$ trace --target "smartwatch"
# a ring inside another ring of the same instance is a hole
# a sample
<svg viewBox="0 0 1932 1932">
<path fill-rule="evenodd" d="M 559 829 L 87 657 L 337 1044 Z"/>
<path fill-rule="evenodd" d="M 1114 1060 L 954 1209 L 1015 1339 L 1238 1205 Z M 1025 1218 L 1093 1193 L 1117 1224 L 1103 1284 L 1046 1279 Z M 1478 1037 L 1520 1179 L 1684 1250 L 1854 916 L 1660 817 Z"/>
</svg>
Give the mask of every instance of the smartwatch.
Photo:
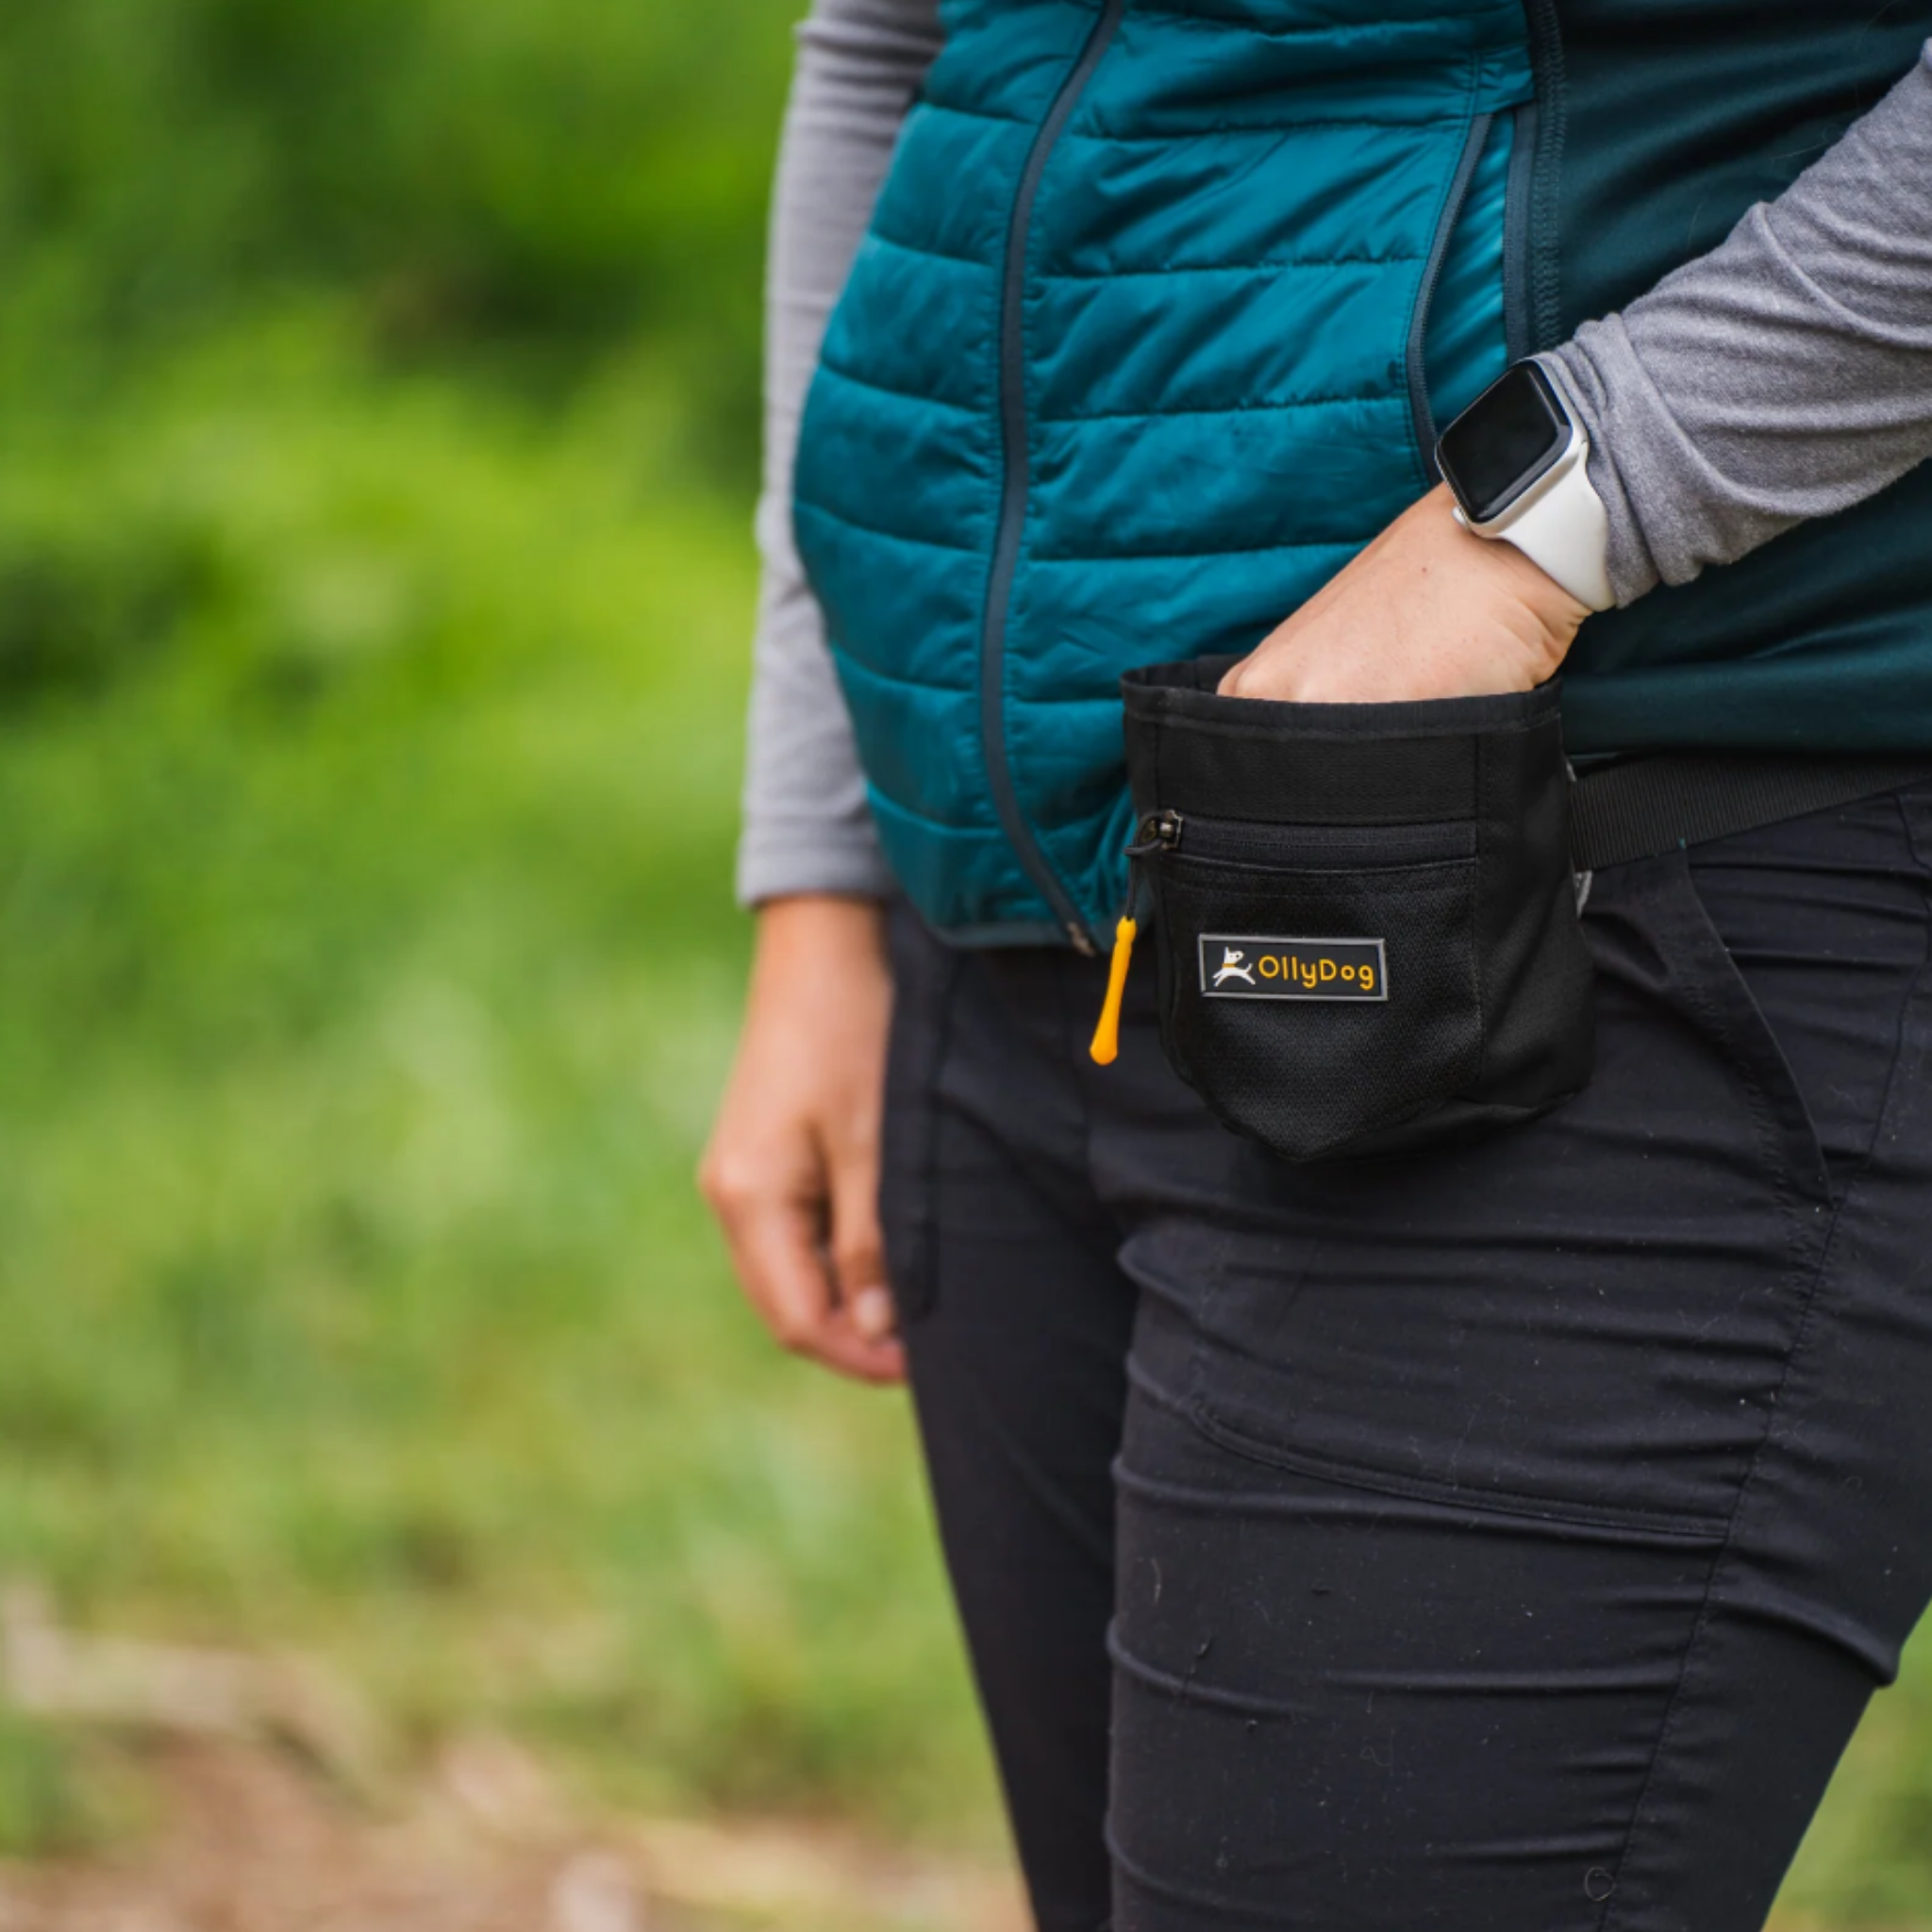
<svg viewBox="0 0 1932 1932">
<path fill-rule="evenodd" d="M 1478 537 L 1510 542 L 1581 603 L 1597 612 L 1615 604 L 1607 575 L 1608 522 L 1606 508 L 1588 478 L 1589 439 L 1544 371 L 1533 359 L 1517 362 L 1448 425 L 1437 442 L 1437 465 L 1456 499 L 1456 519 Z"/>
</svg>

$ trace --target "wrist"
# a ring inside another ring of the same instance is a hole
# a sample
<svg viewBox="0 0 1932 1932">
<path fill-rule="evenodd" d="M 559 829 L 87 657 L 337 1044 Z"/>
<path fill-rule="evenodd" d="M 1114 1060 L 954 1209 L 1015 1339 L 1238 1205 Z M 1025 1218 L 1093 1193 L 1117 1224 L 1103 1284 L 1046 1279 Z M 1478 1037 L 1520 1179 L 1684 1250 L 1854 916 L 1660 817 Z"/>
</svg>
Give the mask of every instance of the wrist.
<svg viewBox="0 0 1932 1932">
<path fill-rule="evenodd" d="M 800 892 L 764 901 L 757 910 L 757 940 L 753 975 L 754 997 L 763 991 L 825 983 L 834 989 L 841 981 L 850 986 L 854 973 L 869 977 L 886 969 L 885 906 L 877 899 L 843 894 Z"/>
<path fill-rule="evenodd" d="M 1551 675 L 1560 666 L 1591 608 L 1513 544 L 1477 536 L 1456 517 L 1456 499 L 1446 485 L 1438 485 L 1408 513 L 1427 521 L 1431 533 L 1430 553 L 1449 572 L 1458 596 L 1546 657 Z"/>
<path fill-rule="evenodd" d="M 1513 601 L 1525 614 L 1563 637 L 1566 645 L 1591 609 L 1518 547 L 1507 541 L 1479 537 L 1456 519 L 1453 495 L 1441 487 L 1442 507 L 1464 547 L 1487 574 L 1498 595 Z"/>
<path fill-rule="evenodd" d="M 1615 601 L 1607 576 L 1608 525 L 1607 509 L 1589 475 L 1591 443 L 1586 425 L 1540 363 L 1530 359 L 1514 364 L 1445 428 L 1435 449 L 1438 471 L 1457 501 L 1457 520 L 1481 540 L 1521 552 L 1588 611 L 1609 609 Z"/>
<path fill-rule="evenodd" d="M 826 891 L 805 891 L 778 894 L 760 901 L 754 910 L 759 936 L 814 929 L 858 932 L 878 928 L 884 923 L 885 908 L 883 900 L 865 894 Z"/>
</svg>

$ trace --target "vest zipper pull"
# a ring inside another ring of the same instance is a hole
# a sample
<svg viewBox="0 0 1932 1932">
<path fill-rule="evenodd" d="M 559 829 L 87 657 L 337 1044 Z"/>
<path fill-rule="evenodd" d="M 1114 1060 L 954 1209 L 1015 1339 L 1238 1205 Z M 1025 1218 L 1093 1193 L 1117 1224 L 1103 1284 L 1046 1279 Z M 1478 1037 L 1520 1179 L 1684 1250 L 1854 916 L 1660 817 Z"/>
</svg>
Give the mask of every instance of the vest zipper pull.
<svg viewBox="0 0 1932 1932">
<path fill-rule="evenodd" d="M 1106 996 L 1090 1049 L 1091 1058 L 1098 1065 L 1110 1066 L 1118 1056 L 1120 1022 L 1128 969 L 1139 925 L 1129 912 L 1118 921 Z"/>
<path fill-rule="evenodd" d="M 1091 1058 L 1100 1066 L 1111 1065 L 1117 1058 L 1119 1030 L 1127 974 L 1138 931 L 1136 910 L 1141 895 L 1141 878 L 1132 861 L 1153 851 L 1164 849 L 1178 841 L 1180 815 L 1171 812 L 1148 818 L 1139 829 L 1141 835 L 1126 848 L 1130 863 L 1125 903 L 1117 924 L 1107 991 L 1090 1050 Z"/>
</svg>

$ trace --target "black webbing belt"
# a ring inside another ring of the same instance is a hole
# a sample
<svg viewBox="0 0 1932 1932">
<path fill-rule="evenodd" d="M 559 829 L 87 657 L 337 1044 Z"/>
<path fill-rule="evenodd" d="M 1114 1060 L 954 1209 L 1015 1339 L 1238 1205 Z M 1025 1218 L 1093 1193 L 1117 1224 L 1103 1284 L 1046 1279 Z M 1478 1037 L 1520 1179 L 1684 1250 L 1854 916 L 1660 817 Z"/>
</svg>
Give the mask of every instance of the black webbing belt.
<svg viewBox="0 0 1932 1932">
<path fill-rule="evenodd" d="M 1573 786 L 1571 844 L 1575 870 L 1585 872 L 1646 858 L 1932 779 L 1932 755 L 1795 756 L 1784 754 L 1658 754 L 1581 773 Z"/>
</svg>

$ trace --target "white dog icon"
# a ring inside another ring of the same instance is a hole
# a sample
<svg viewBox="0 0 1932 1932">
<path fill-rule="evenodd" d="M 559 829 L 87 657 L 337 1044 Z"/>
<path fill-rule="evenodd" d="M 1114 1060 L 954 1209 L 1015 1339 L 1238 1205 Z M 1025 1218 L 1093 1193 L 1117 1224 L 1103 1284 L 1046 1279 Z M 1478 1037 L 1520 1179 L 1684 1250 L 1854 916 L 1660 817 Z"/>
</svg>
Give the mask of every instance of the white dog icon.
<svg viewBox="0 0 1932 1932">
<path fill-rule="evenodd" d="M 1218 989 L 1232 979 L 1239 979 L 1252 987 L 1256 985 L 1252 971 L 1244 962 L 1243 950 L 1224 945 L 1223 963 L 1214 975 L 1213 986 Z"/>
</svg>

